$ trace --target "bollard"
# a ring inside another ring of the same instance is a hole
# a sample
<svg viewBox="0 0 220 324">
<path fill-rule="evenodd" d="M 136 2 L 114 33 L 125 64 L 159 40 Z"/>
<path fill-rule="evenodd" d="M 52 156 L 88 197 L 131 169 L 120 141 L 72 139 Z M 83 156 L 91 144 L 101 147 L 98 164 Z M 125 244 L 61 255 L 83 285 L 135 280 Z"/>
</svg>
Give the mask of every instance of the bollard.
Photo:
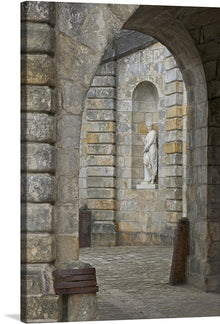
<svg viewBox="0 0 220 324">
<path fill-rule="evenodd" d="M 183 218 L 178 221 L 178 223 L 175 240 L 174 242 L 174 246 L 170 276 L 169 283 L 172 285 L 176 285 L 181 284 L 185 282 L 186 257 L 188 253 L 188 247 L 189 225 L 189 221 L 187 218 Z"/>
</svg>

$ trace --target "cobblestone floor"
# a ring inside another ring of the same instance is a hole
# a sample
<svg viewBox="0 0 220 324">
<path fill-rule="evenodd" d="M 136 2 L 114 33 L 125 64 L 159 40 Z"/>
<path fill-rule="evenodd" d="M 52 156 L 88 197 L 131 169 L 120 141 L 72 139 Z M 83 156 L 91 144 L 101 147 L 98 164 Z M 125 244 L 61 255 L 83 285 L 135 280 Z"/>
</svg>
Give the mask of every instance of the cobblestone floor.
<svg viewBox="0 0 220 324">
<path fill-rule="evenodd" d="M 99 288 L 98 296 L 99 314 L 100 320 L 108 320 L 168 318 L 197 317 L 216 316 L 220 315 L 220 294 L 207 293 L 187 285 L 177 286 L 172 286 L 168 285 L 170 267 L 172 256 L 172 249 L 167 247 L 151 246 L 140 246 L 132 247 L 118 246 L 120 247 L 88 248 L 80 249 L 80 260 L 92 264 L 96 269 L 97 280 Z"/>
</svg>

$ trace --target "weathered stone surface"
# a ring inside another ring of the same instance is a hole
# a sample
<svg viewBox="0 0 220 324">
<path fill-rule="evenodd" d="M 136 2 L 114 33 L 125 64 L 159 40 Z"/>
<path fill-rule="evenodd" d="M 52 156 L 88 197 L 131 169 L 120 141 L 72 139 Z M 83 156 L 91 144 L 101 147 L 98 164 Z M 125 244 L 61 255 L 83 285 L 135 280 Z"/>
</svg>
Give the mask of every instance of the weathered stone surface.
<svg viewBox="0 0 220 324">
<path fill-rule="evenodd" d="M 167 222 L 172 223 L 177 223 L 180 218 L 182 217 L 182 213 L 180 212 L 172 212 L 168 211 L 170 212 L 165 212 L 165 218 Z"/>
<path fill-rule="evenodd" d="M 172 69 L 177 68 L 177 64 L 173 56 L 169 56 L 171 57 L 167 57 L 165 60 L 165 69 L 168 70 Z"/>
<path fill-rule="evenodd" d="M 165 169 L 165 176 L 182 176 L 183 174 L 183 170 L 182 166 L 172 166 L 174 165 L 167 167 Z"/>
<path fill-rule="evenodd" d="M 26 113 L 22 113 L 21 120 L 21 139 L 25 141 L 53 143 L 55 139 L 55 120 L 53 116 L 50 116 L 46 114 L 30 113 L 24 114 Z"/>
<path fill-rule="evenodd" d="M 134 12 L 138 7 L 138 5 L 124 5 L 112 4 L 108 4 L 109 9 L 112 11 L 114 15 L 123 22 L 129 18 Z"/>
<path fill-rule="evenodd" d="M 29 173 L 31 174 L 22 174 L 21 179 L 21 198 L 23 202 L 27 201 L 28 202 L 53 202 L 55 198 L 55 180 L 53 176 L 46 174 L 33 174 Z"/>
<path fill-rule="evenodd" d="M 85 101 L 85 107 L 90 110 L 93 109 L 97 110 L 100 109 L 114 109 L 115 105 L 115 100 L 113 99 L 97 99 L 95 98 L 91 99 L 87 98 Z"/>
<path fill-rule="evenodd" d="M 176 189 L 174 188 L 170 189 L 166 188 L 166 192 L 165 195 L 166 199 L 171 199 L 169 200 L 175 199 L 179 200 L 182 199 L 182 189 Z"/>
<path fill-rule="evenodd" d="M 96 73 L 97 76 L 101 75 L 105 75 L 106 76 L 111 75 L 115 76 L 116 72 L 116 62 L 114 61 L 113 61 L 103 64 L 100 65 L 97 70 Z"/>
<path fill-rule="evenodd" d="M 92 187 L 97 188 L 114 188 L 116 183 L 115 180 L 115 178 L 107 177 L 89 177 L 88 176 L 87 181 L 88 188 Z"/>
<path fill-rule="evenodd" d="M 103 188 L 88 188 L 87 193 L 87 198 L 116 198 L 116 193 L 115 189 L 106 188 L 104 191 Z"/>
<path fill-rule="evenodd" d="M 54 24 L 55 20 L 55 12 L 54 3 L 38 1 L 33 1 L 35 2 L 30 1 L 26 1 L 26 2 L 21 3 L 21 20 L 28 21 L 43 22 L 51 24 Z"/>
<path fill-rule="evenodd" d="M 48 322 L 61 321 L 61 314 L 62 304 L 61 297 L 59 296 L 54 296 L 49 295 L 45 296 L 27 296 L 22 298 L 21 302 L 22 308 L 21 317 L 22 321 L 29 322 L 31 322 L 35 320 L 38 322 Z"/>
<path fill-rule="evenodd" d="M 109 221 L 102 222 L 100 221 L 96 221 L 95 223 L 94 221 L 93 232 L 94 233 L 114 233 L 115 231 L 115 224 L 113 222 Z"/>
<path fill-rule="evenodd" d="M 174 82 L 165 84 L 165 94 L 168 95 L 175 93 L 183 93 L 183 82 L 177 81 L 179 82 L 175 81 Z"/>
<path fill-rule="evenodd" d="M 68 80 L 61 80 L 63 81 L 59 84 L 62 85 L 62 106 L 64 110 L 68 113 L 79 115 L 81 115 L 82 114 L 83 102 L 86 92 L 86 90 L 80 85 L 75 82 Z"/>
<path fill-rule="evenodd" d="M 182 81 L 182 75 L 179 69 L 177 68 L 173 69 L 172 69 L 165 72 L 165 83 L 169 83 L 175 81 Z"/>
<path fill-rule="evenodd" d="M 89 144 L 102 143 L 111 144 L 115 143 L 115 134 L 113 133 L 89 133 L 88 135 L 87 133 L 86 142 Z"/>
<path fill-rule="evenodd" d="M 80 138 L 81 126 L 81 117 L 79 116 L 63 115 L 61 119 L 58 120 L 58 136 L 59 134 L 58 141 L 58 147 L 67 148 L 75 148 L 79 147 Z"/>
<path fill-rule="evenodd" d="M 114 166 L 115 164 L 115 156 L 107 155 L 106 156 L 104 155 L 101 156 L 97 155 L 90 155 L 92 156 L 88 156 L 87 160 L 88 166 Z"/>
<path fill-rule="evenodd" d="M 114 121 L 115 119 L 115 112 L 113 111 L 107 110 L 109 111 L 103 110 L 105 111 L 97 110 L 92 110 L 88 111 L 87 112 L 87 120 L 90 121 Z"/>
<path fill-rule="evenodd" d="M 166 177 L 165 180 L 165 186 L 168 187 L 177 188 L 182 186 L 182 177 Z"/>
<path fill-rule="evenodd" d="M 57 200 L 59 204 L 68 203 L 72 203 L 74 202 L 77 207 L 78 203 L 76 199 L 78 198 L 78 177 L 71 175 L 73 176 L 66 174 L 68 175 L 65 175 L 59 176 L 58 180 L 57 193 Z"/>
<path fill-rule="evenodd" d="M 21 83 L 23 84 L 38 85 L 49 85 L 53 87 L 55 86 L 55 79 L 54 64 L 53 60 L 50 56 L 43 54 L 42 55 L 30 54 L 26 55 L 26 54 L 21 56 Z"/>
<path fill-rule="evenodd" d="M 56 108 L 54 100 L 55 95 L 53 90 L 50 88 L 46 86 L 22 86 L 21 89 L 21 110 L 23 111 L 36 112 L 54 112 Z"/>
<path fill-rule="evenodd" d="M 172 118 L 178 117 L 182 117 L 182 107 L 173 107 L 171 108 L 167 108 L 165 111 L 165 116 L 167 119 Z"/>
<path fill-rule="evenodd" d="M 182 211 L 182 201 L 180 200 L 166 200 L 165 202 L 165 206 L 166 210 L 174 211 L 178 211 L 178 212 Z"/>
<path fill-rule="evenodd" d="M 169 143 L 165 144 L 165 153 L 168 154 L 178 153 L 182 152 L 182 143 L 174 142 L 173 143 Z"/>
<path fill-rule="evenodd" d="M 93 219 L 99 221 L 97 220 L 102 221 L 106 221 L 111 220 L 111 221 L 115 219 L 115 211 L 113 210 L 93 210 L 92 212 L 93 216 Z"/>
<path fill-rule="evenodd" d="M 77 149 L 71 149 L 73 148 L 68 149 L 64 148 L 58 148 L 56 152 L 57 159 L 56 164 L 56 169 L 58 174 L 61 175 L 65 175 L 78 176 L 79 170 L 78 172 L 79 158 L 79 153 Z"/>
<path fill-rule="evenodd" d="M 68 234 L 57 234 L 56 237 L 56 264 L 57 268 L 64 269 L 66 269 L 69 262 L 74 260 L 78 260 L 79 256 L 79 248 L 78 235 L 76 236 L 66 233 Z"/>
<path fill-rule="evenodd" d="M 24 52 L 33 53 L 44 53 L 53 54 L 55 49 L 55 38 L 54 31 L 52 27 L 46 24 L 34 23 L 28 23 L 26 22 L 21 24 L 21 50 L 24 54 Z"/>
<path fill-rule="evenodd" d="M 68 321 L 72 322 L 73 321 L 95 321 L 99 320 L 98 304 L 97 301 L 96 293 L 87 293 L 85 294 L 75 294 L 68 298 Z"/>
<path fill-rule="evenodd" d="M 38 143 L 39 144 L 31 143 L 21 144 L 21 167 L 22 171 L 27 171 L 31 172 L 35 171 L 40 172 L 53 172 L 55 169 L 55 147 L 52 146 L 48 144 L 44 144 Z"/>
<path fill-rule="evenodd" d="M 100 155 L 114 155 L 115 153 L 115 145 L 113 144 L 88 144 L 87 149 L 87 154 L 91 154 L 91 155 L 95 154 Z"/>
<path fill-rule="evenodd" d="M 36 232 L 52 232 L 53 230 L 53 220 L 54 208 L 52 205 L 43 203 L 41 204 L 36 204 L 28 203 L 26 204 L 22 203 L 21 206 L 21 231 Z"/>
<path fill-rule="evenodd" d="M 91 86 L 94 87 L 114 87 L 115 85 L 115 77 L 113 76 L 95 76 L 92 82 Z"/>
<path fill-rule="evenodd" d="M 46 294 L 44 293 L 50 294 L 54 294 L 52 271 L 54 271 L 54 266 L 47 264 L 43 265 L 42 263 L 41 265 L 35 264 L 25 264 L 21 265 L 21 281 L 22 279 L 21 290 L 22 288 L 21 294 L 22 296 L 33 295 Z"/>
<path fill-rule="evenodd" d="M 115 167 L 105 166 L 98 167 L 92 166 L 94 167 L 88 167 L 87 170 L 87 176 L 97 176 L 104 177 L 102 176 L 109 177 L 114 177 L 115 175 Z"/>
<path fill-rule="evenodd" d="M 22 234 L 21 239 L 21 262 L 24 263 L 46 263 L 53 262 L 55 259 L 55 245 L 54 236 L 51 234 Z"/>
<path fill-rule="evenodd" d="M 87 97 L 91 99 L 92 98 L 99 98 L 114 99 L 116 96 L 115 88 L 108 87 L 104 88 L 105 87 L 93 87 L 91 88 L 90 88 L 87 94 Z"/>
<path fill-rule="evenodd" d="M 165 101 L 165 105 L 166 107 L 177 106 L 181 106 L 182 104 L 182 94 L 178 93 L 176 93 L 166 96 Z"/>
<path fill-rule="evenodd" d="M 71 234 L 77 237 L 78 233 L 78 214 L 75 205 L 67 205 L 69 206 L 65 206 L 57 207 L 57 213 L 56 217 L 55 226 L 56 233 L 66 233 Z"/>
</svg>

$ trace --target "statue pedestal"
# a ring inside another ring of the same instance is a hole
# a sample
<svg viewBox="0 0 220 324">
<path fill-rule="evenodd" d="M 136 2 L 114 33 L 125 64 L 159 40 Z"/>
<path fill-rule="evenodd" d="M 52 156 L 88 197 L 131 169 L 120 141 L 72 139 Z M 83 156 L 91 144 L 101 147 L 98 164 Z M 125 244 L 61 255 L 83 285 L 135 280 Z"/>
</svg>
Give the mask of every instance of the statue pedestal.
<svg viewBox="0 0 220 324">
<path fill-rule="evenodd" d="M 158 185 L 156 184 L 152 184 L 145 181 L 141 182 L 141 183 L 136 185 L 136 189 L 158 189 Z"/>
</svg>

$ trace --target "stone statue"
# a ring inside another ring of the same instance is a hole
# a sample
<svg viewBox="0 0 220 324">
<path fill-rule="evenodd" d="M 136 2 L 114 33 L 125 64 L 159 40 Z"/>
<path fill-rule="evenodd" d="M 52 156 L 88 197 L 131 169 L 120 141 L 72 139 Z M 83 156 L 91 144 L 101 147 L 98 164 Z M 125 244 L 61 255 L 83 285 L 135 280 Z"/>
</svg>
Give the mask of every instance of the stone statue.
<svg viewBox="0 0 220 324">
<path fill-rule="evenodd" d="M 145 137 L 143 141 L 144 141 L 144 148 L 143 153 L 144 153 L 143 157 L 144 169 L 144 175 L 145 173 L 144 181 L 148 183 L 154 184 L 157 173 L 157 135 L 155 130 L 153 130 L 153 126 L 152 123 L 146 123 L 149 132 Z"/>
</svg>

